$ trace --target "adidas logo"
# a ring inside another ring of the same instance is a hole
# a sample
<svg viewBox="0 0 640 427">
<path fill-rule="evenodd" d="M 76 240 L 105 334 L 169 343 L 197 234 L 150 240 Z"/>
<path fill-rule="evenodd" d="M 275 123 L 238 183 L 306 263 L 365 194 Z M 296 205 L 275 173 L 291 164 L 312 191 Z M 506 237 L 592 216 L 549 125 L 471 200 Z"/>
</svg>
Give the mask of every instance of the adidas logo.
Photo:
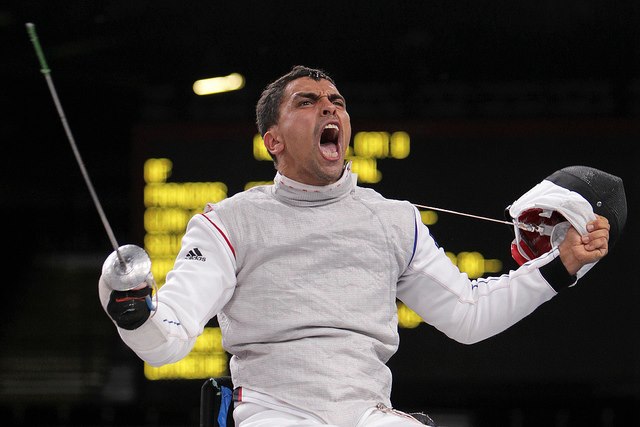
<svg viewBox="0 0 640 427">
<path fill-rule="evenodd" d="M 202 254 L 198 248 L 194 248 L 189 251 L 185 257 L 185 259 L 190 260 L 202 261 L 206 261 L 206 257 Z"/>
</svg>

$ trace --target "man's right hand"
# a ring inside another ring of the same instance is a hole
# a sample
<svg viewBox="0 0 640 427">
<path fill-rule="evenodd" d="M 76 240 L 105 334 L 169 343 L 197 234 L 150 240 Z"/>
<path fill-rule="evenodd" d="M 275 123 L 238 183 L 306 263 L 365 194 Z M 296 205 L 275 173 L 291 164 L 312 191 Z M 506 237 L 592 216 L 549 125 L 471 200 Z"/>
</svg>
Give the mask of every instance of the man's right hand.
<svg viewBox="0 0 640 427">
<path fill-rule="evenodd" d="M 152 288 L 148 286 L 143 287 L 143 288 L 125 291 L 112 291 L 106 309 L 111 318 L 114 320 L 119 327 L 128 330 L 134 330 L 141 326 L 150 316 L 150 311 L 146 299 L 151 296 Z"/>
</svg>

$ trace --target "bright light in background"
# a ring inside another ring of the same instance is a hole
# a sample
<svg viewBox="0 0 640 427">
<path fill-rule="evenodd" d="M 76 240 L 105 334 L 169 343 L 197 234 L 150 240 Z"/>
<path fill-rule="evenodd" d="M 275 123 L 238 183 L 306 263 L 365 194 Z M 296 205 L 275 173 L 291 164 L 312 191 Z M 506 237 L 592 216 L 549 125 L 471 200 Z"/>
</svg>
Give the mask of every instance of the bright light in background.
<svg viewBox="0 0 640 427">
<path fill-rule="evenodd" d="M 238 90 L 244 87 L 245 81 L 244 76 L 238 73 L 233 73 L 229 75 L 221 77 L 216 77 L 198 80 L 193 84 L 193 90 L 198 96 L 207 95 L 231 91 Z"/>
</svg>

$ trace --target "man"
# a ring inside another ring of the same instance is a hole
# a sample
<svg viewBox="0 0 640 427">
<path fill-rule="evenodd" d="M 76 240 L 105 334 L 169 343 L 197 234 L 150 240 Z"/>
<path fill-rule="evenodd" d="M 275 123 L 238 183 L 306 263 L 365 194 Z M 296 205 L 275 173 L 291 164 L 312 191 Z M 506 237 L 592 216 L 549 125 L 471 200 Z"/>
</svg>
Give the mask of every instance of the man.
<svg viewBox="0 0 640 427">
<path fill-rule="evenodd" d="M 217 314 L 223 335 L 223 345 L 233 356 L 229 365 L 238 396 L 234 416 L 239 427 L 332 425 L 344 427 L 365 426 L 412 426 L 419 422 L 390 407 L 391 373 L 385 364 L 398 347 L 396 297 L 403 301 L 427 322 L 462 343 L 474 343 L 505 330 L 578 279 L 574 276 L 582 266 L 599 260 L 608 252 L 609 224 L 603 216 L 589 223 L 583 237 L 571 227 L 561 245 L 501 277 L 469 281 L 438 248 L 415 208 L 408 202 L 385 199 L 373 190 L 359 187 L 344 158 L 352 134 L 345 101 L 331 78 L 321 71 L 299 66 L 267 87 L 257 105 L 257 126 L 278 170 L 273 185 L 253 188 L 211 206 L 190 221 L 174 268 L 157 294 L 158 307 L 151 318 L 143 300 L 151 290 L 111 291 L 101 279 L 100 288 L 102 304 L 117 324 L 121 337 L 141 358 L 156 366 L 177 361 L 187 355 L 207 322 Z M 196 262 L 185 257 L 192 248 L 198 248 L 205 260 Z"/>
</svg>

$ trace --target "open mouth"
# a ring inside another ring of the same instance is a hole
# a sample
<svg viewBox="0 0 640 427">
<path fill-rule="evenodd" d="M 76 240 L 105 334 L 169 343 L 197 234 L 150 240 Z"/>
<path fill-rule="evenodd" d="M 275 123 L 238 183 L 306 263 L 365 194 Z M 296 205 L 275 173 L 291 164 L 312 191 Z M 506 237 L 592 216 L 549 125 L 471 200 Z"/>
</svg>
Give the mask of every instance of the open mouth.
<svg viewBox="0 0 640 427">
<path fill-rule="evenodd" d="M 331 123 L 325 126 L 321 134 L 320 139 L 320 150 L 323 157 L 328 160 L 336 160 L 340 157 L 339 148 L 339 140 L 340 130 L 337 124 Z"/>
</svg>

